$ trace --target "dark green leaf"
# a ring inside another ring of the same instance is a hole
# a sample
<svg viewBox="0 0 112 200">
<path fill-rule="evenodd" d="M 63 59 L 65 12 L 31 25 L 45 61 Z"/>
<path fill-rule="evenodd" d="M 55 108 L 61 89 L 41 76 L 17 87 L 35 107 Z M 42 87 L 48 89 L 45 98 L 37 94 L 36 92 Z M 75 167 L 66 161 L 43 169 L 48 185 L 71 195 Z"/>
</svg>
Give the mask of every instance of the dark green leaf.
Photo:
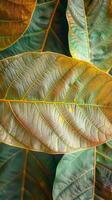
<svg viewBox="0 0 112 200">
<path fill-rule="evenodd" d="M 21 148 L 11 147 L 7 145 L 3 144 L 0 144 L 0 200 L 52 200 L 52 188 L 56 167 L 57 163 L 60 158 L 58 157 L 60 156 L 55 156 L 42 153 L 39 153 L 22 149 Z"/>
</svg>

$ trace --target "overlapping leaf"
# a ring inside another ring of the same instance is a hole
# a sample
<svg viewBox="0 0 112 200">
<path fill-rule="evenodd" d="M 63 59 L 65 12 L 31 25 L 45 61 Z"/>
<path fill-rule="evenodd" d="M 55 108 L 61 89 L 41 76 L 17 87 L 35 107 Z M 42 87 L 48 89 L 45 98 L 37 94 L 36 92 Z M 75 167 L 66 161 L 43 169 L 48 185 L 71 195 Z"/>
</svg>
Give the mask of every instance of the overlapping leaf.
<svg viewBox="0 0 112 200">
<path fill-rule="evenodd" d="M 96 64 L 99 67 L 104 70 L 108 70 L 112 65 L 112 42 L 111 37 L 112 39 L 112 5 L 111 0 L 103 0 L 99 1 L 99 0 L 94 1 L 94 0 L 88 1 L 90 0 L 68 0 L 68 4 L 67 15 L 69 26 L 69 40 L 70 50 L 73 57 L 77 57 L 81 59 L 89 61 Z"/>
<path fill-rule="evenodd" d="M 0 61 L 0 141 L 17 147 L 12 147 L 0 143 L 0 199 L 6 200 L 25 199 L 52 200 L 52 187 L 56 166 L 60 158 L 56 156 L 30 151 L 30 150 L 43 151 L 50 153 L 65 153 L 72 152 L 78 149 L 77 153 L 65 155 L 58 166 L 53 190 L 53 199 L 56 200 L 80 200 L 98 199 L 112 200 L 112 144 L 111 139 L 108 143 L 84 151 L 82 148 L 99 145 L 112 138 L 112 78 L 89 63 L 66 57 L 62 55 L 53 53 L 27 53 Z M 65 16 L 66 4 L 67 0 L 37 0 L 38 6 L 35 10 L 31 23 L 30 22 L 32 16 L 36 1 L 18 1 L 10 0 L 10 9 L 7 9 L 9 1 L 5 2 L 2 0 L 0 4 L 1 18 L 0 25 L 0 58 L 2 58 L 27 51 L 43 51 L 48 50 L 69 55 L 67 39 L 67 22 Z M 69 36 L 70 49 L 73 56 L 94 63 L 102 69 L 106 70 L 110 68 L 112 64 L 111 53 L 111 23 L 112 25 L 111 5 L 110 1 L 69 0 L 67 15 L 70 29 Z M 16 16 L 14 12 L 9 13 L 13 8 L 16 9 Z M 3 19 L 5 9 L 6 11 L 5 20 Z"/>
<path fill-rule="evenodd" d="M 37 200 L 52 200 L 52 188 L 55 172 L 56 167 L 59 159 L 59 156 L 52 156 L 47 154 L 34 152 L 25 150 L 20 148 L 11 147 L 7 145 L 3 144 L 0 144 L 0 199 L 2 200 L 6 200 L 25 199 L 29 200 L 33 199 Z"/>
<path fill-rule="evenodd" d="M 25 31 L 27 28 L 29 24 L 34 10 L 36 5 L 36 0 L 16 0 L 0 0 L 0 51 L 1 51 L 12 45 L 12 44 L 16 42 Z"/>
<path fill-rule="evenodd" d="M 83 148 L 100 144 L 112 138 L 112 78 L 107 74 L 99 70 L 88 63 L 73 59 L 60 54 L 50 53 L 29 53 L 2 60 L 0 63 L 0 77 L 1 82 L 0 87 L 0 137 L 1 141 L 14 145 L 16 140 L 16 142 L 20 146 L 39 151 L 55 152 L 70 152 L 75 150 L 78 148 Z"/>
<path fill-rule="evenodd" d="M 60 0 L 62 1 L 52 0 L 47 1 L 45 0 L 37 0 L 37 5 L 30 24 L 28 29 L 20 39 L 13 45 L 9 48 L 1 52 L 0 53 L 0 58 L 2 58 L 28 51 L 45 51 L 47 50 L 65 54 L 69 56 L 68 43 L 68 29 L 66 17 L 66 12 L 67 0 Z"/>
<path fill-rule="evenodd" d="M 111 142 L 106 144 L 101 145 L 95 149 L 91 149 L 83 151 L 80 151 L 76 153 L 70 154 L 65 155 L 60 162 L 57 168 L 56 176 L 55 178 L 53 190 L 53 194 L 54 200 L 63 200 L 61 199 L 68 200 L 87 200 L 91 199 L 100 200 L 100 199 L 104 200 L 111 200 L 112 198 L 112 149 Z"/>
</svg>

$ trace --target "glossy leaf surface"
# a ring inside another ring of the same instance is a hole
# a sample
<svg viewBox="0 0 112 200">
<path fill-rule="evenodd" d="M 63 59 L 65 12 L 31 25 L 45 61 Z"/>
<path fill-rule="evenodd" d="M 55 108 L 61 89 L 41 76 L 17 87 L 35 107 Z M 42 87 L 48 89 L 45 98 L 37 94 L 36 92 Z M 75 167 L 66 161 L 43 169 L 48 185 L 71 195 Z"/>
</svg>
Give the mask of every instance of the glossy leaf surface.
<svg viewBox="0 0 112 200">
<path fill-rule="evenodd" d="M 18 146 L 24 146 L 25 148 L 32 149 L 39 151 L 56 152 L 60 153 L 73 151 L 79 148 L 83 148 L 100 144 L 106 141 L 112 137 L 112 78 L 107 74 L 99 70 L 88 63 L 67 57 L 60 54 L 50 53 L 29 53 L 2 60 L 0 63 L 1 88 L 0 86 L 0 139 L 4 142 L 14 144 L 18 142 Z"/>
<path fill-rule="evenodd" d="M 92 1 L 86 0 L 68 0 L 68 4 L 67 15 L 69 26 L 69 44 L 71 53 L 73 57 L 77 57 L 80 59 L 82 59 L 93 63 L 97 66 L 104 70 L 108 70 L 112 65 L 112 39 L 111 41 L 112 35 L 112 5 L 111 0 L 100 0 L 102 1 L 96 0 L 90 0 Z"/>
<path fill-rule="evenodd" d="M 61 199 L 68 200 L 84 200 L 92 199 L 97 200 L 111 200 L 112 198 L 112 146 L 109 144 L 112 142 L 105 144 L 101 145 L 95 149 L 89 149 L 84 151 L 80 151 L 76 153 L 64 155 L 64 157 L 63 157 L 58 165 L 55 180 L 54 182 L 53 193 L 54 200 L 63 200 Z"/>
<path fill-rule="evenodd" d="M 27 29 L 33 14 L 36 4 L 36 0 L 16 0 L 0 0 L 0 50 L 1 52 L 4 48 L 5 49 L 10 46 L 18 40 L 26 30 Z"/>
</svg>

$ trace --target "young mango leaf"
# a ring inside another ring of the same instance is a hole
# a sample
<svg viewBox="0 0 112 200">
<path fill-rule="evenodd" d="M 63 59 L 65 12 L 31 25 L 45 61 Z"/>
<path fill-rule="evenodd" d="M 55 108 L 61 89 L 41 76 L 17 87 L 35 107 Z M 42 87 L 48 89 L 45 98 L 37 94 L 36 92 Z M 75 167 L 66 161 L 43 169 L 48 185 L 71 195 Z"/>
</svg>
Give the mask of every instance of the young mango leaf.
<svg viewBox="0 0 112 200">
<path fill-rule="evenodd" d="M 36 4 L 36 0 L 16 0 L 0 0 L 0 50 L 1 52 L 4 48 L 5 49 L 10 46 L 18 40 L 26 30 L 27 29 L 32 17 Z"/>
<path fill-rule="evenodd" d="M 0 82 L 1 80 L 0 89 L 0 140 L 6 143 L 19 146 L 23 146 L 25 148 L 41 151 L 46 151 L 52 153 L 56 153 L 72 152 L 77 149 L 93 146 L 103 143 L 112 138 L 112 77 L 106 73 L 101 71 L 91 64 L 55 53 L 27 53 L 0 61 Z"/>
<path fill-rule="evenodd" d="M 53 200 L 63 200 L 61 199 L 68 200 L 87 200 L 91 199 L 102 200 L 111 200 L 112 198 L 112 145 L 108 144 L 109 143 L 98 146 L 97 148 L 94 148 L 83 151 L 80 151 L 76 153 L 64 155 L 64 156 L 61 160 L 58 165 L 55 179 L 53 189 Z"/>
<path fill-rule="evenodd" d="M 2 200 L 6 200 L 25 199 L 29 200 L 33 199 L 37 200 L 52 200 L 52 189 L 57 163 L 55 160 L 59 161 L 59 157 L 42 153 L 40 153 L 29 151 L 19 148 L 11 147 L 7 145 L 4 144 L 0 144 L 0 199 Z"/>
<path fill-rule="evenodd" d="M 107 0 L 96 1 L 92 0 L 93 1 L 83 0 L 68 0 L 67 17 L 69 25 L 69 44 L 71 53 L 73 57 L 77 57 L 84 60 L 91 62 L 95 64 L 103 70 L 108 70 L 111 66 L 112 68 L 112 42 L 111 37 L 112 39 L 112 5 L 111 1 Z"/>
<path fill-rule="evenodd" d="M 0 59 L 13 55 L 28 51 L 45 51 L 47 50 L 55 52 L 62 53 L 68 55 L 70 55 L 68 45 L 68 27 L 67 23 L 66 14 L 67 0 L 60 0 L 62 1 L 52 0 L 47 1 L 45 0 L 37 0 L 37 5 L 35 10 L 30 24 L 28 29 L 20 39 L 13 45 L 9 48 L 1 52 L 0 53 Z"/>
</svg>

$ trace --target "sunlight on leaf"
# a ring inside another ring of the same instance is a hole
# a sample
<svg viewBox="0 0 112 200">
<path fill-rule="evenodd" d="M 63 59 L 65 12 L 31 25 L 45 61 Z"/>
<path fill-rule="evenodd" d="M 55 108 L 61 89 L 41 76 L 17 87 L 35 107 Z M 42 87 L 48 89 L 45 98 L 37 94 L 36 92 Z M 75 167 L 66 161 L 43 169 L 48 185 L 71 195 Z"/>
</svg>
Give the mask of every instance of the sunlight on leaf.
<svg viewBox="0 0 112 200">
<path fill-rule="evenodd" d="M 0 138 L 3 142 L 14 145 L 16 140 L 17 146 L 24 146 L 24 148 L 33 149 L 39 151 L 54 153 L 72 152 L 77 149 L 93 146 L 103 143 L 112 138 L 112 80 L 111 76 L 99 70 L 94 66 L 88 63 L 67 57 L 60 54 L 50 53 L 27 53 L 0 61 L 0 73 L 1 77 L 0 96 Z"/>
</svg>

